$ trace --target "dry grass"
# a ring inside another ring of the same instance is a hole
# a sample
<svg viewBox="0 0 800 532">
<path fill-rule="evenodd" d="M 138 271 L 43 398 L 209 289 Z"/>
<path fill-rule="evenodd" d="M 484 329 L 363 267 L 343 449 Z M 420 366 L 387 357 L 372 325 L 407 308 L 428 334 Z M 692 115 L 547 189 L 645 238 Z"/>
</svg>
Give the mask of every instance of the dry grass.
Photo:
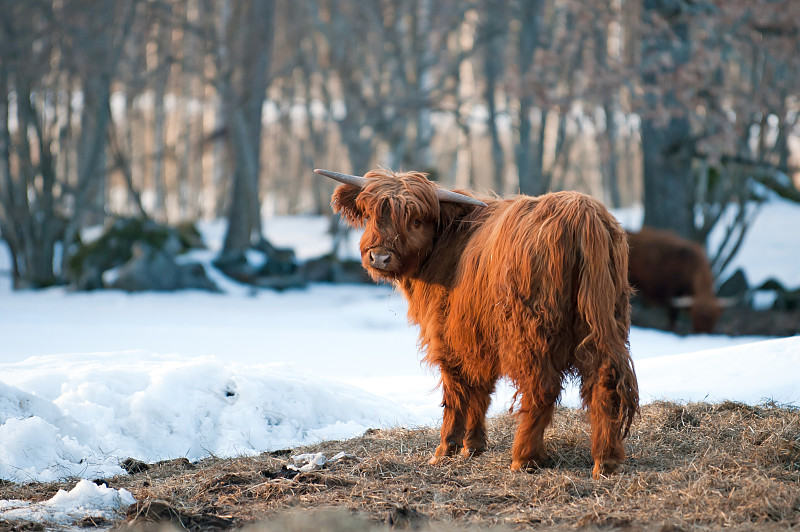
<svg viewBox="0 0 800 532">
<path fill-rule="evenodd" d="M 490 420 L 489 451 L 472 459 L 455 458 L 435 467 L 426 464 L 439 436 L 435 429 L 369 431 L 365 436 L 345 441 L 331 441 L 295 450 L 291 454 L 322 451 L 329 457 L 343 450 L 359 460 L 333 464 L 322 470 L 286 478 L 287 453 L 272 453 L 250 458 L 204 460 L 194 465 L 182 460 L 151 465 L 147 471 L 106 480 L 112 487 L 129 489 L 140 503 L 130 510 L 128 524 L 170 521 L 176 526 L 200 530 L 250 526 L 257 530 L 318 530 L 322 521 L 326 530 L 378 530 L 390 525 L 431 530 L 453 530 L 466 528 L 555 529 L 626 527 L 663 531 L 733 528 L 787 529 L 800 526 L 800 410 L 773 405 L 749 406 L 736 403 L 682 405 L 663 403 L 644 406 L 627 443 L 629 457 L 620 473 L 606 479 L 592 480 L 587 425 L 581 412 L 560 407 L 545 438 L 552 461 L 531 474 L 509 471 L 511 443 L 516 421 L 509 415 Z M 36 491 L 35 485 L 17 486 L 18 490 Z M 14 496 L 5 484 L 3 497 Z M 41 487 L 44 492 L 55 489 L 50 485 Z"/>
</svg>

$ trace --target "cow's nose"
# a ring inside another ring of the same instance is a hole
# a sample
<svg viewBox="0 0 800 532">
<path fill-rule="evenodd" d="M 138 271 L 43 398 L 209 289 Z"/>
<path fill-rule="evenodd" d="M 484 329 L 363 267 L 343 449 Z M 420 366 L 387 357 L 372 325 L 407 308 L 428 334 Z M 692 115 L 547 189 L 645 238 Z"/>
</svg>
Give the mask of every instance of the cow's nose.
<svg viewBox="0 0 800 532">
<path fill-rule="evenodd" d="M 388 253 L 384 254 L 372 252 L 370 252 L 370 257 L 371 263 L 373 267 L 381 269 L 385 268 L 388 264 L 391 257 Z"/>
</svg>

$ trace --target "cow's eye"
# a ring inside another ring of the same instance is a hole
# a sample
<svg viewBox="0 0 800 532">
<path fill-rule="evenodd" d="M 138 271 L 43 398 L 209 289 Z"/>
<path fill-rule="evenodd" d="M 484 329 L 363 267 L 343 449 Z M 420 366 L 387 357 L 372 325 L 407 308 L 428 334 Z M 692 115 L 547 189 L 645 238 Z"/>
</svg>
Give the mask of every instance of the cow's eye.
<svg viewBox="0 0 800 532">
<path fill-rule="evenodd" d="M 421 226 L 422 225 L 422 221 L 419 219 L 414 219 L 413 223 L 413 227 L 417 228 Z"/>
<path fill-rule="evenodd" d="M 363 218 L 365 221 L 369 221 L 371 218 L 370 214 L 364 214 Z"/>
</svg>

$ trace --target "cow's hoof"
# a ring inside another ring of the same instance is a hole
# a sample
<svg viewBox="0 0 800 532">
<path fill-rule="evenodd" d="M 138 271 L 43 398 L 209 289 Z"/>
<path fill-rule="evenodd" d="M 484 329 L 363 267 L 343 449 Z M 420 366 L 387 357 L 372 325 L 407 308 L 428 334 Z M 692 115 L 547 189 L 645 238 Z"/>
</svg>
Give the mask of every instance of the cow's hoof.
<svg viewBox="0 0 800 532">
<path fill-rule="evenodd" d="M 452 456 L 452 454 L 448 455 L 436 455 L 435 453 L 435 455 L 431 457 L 428 461 L 429 465 L 437 465 L 443 463 L 444 461 Z"/>
<path fill-rule="evenodd" d="M 443 457 L 455 455 L 459 451 L 460 445 L 458 442 L 451 441 L 446 443 L 441 443 L 434 452 L 434 456 L 429 460 L 429 465 L 435 465 L 441 461 Z"/>
<path fill-rule="evenodd" d="M 618 469 L 619 463 L 618 461 L 606 461 L 602 462 L 597 459 L 593 468 L 592 475 L 594 479 L 599 479 L 602 477 L 606 477 L 614 473 Z"/>
<path fill-rule="evenodd" d="M 546 467 L 551 464 L 550 456 L 544 455 L 525 459 L 519 458 L 512 458 L 511 463 L 511 471 L 534 471 Z"/>
<path fill-rule="evenodd" d="M 512 471 L 531 471 L 539 469 L 545 466 L 549 461 L 549 457 L 544 456 L 538 459 L 521 460 L 513 459 L 510 467 Z"/>
<path fill-rule="evenodd" d="M 461 456 L 467 458 L 474 456 L 480 455 L 485 451 L 485 447 L 479 447 L 475 448 L 463 447 L 460 453 Z"/>
</svg>

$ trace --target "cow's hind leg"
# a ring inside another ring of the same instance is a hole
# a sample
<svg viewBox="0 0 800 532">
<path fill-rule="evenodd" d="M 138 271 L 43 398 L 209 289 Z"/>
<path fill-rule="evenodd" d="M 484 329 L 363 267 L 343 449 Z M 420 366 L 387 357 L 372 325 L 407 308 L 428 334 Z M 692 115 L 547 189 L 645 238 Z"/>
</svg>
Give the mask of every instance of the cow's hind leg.
<svg viewBox="0 0 800 532">
<path fill-rule="evenodd" d="M 467 408 L 466 388 L 457 374 L 441 368 L 441 384 L 443 395 L 443 417 L 441 431 L 440 442 L 435 451 L 433 457 L 429 460 L 429 464 L 436 465 L 443 457 L 457 453 L 465 436 Z"/>
<path fill-rule="evenodd" d="M 591 440 L 591 453 L 594 460 L 593 477 L 598 478 L 602 475 L 613 473 L 625 458 L 625 451 L 623 443 L 623 422 L 620 418 L 621 399 L 617 389 L 618 377 L 613 367 L 607 363 L 603 363 L 584 384 L 582 391 L 584 404 L 588 404 L 592 431 Z"/>
<path fill-rule="evenodd" d="M 510 309 L 510 324 L 524 324 L 510 329 L 503 348 L 504 358 L 504 371 L 517 387 L 517 397 L 521 397 L 519 410 L 517 414 L 518 426 L 512 447 L 511 470 L 519 470 L 542 466 L 549 462 L 544 443 L 544 432 L 553 419 L 555 404 L 560 394 L 563 376 L 562 370 L 563 346 L 547 342 L 548 333 L 530 320 L 530 310 L 526 304 L 516 301 L 516 305 Z"/>
</svg>

